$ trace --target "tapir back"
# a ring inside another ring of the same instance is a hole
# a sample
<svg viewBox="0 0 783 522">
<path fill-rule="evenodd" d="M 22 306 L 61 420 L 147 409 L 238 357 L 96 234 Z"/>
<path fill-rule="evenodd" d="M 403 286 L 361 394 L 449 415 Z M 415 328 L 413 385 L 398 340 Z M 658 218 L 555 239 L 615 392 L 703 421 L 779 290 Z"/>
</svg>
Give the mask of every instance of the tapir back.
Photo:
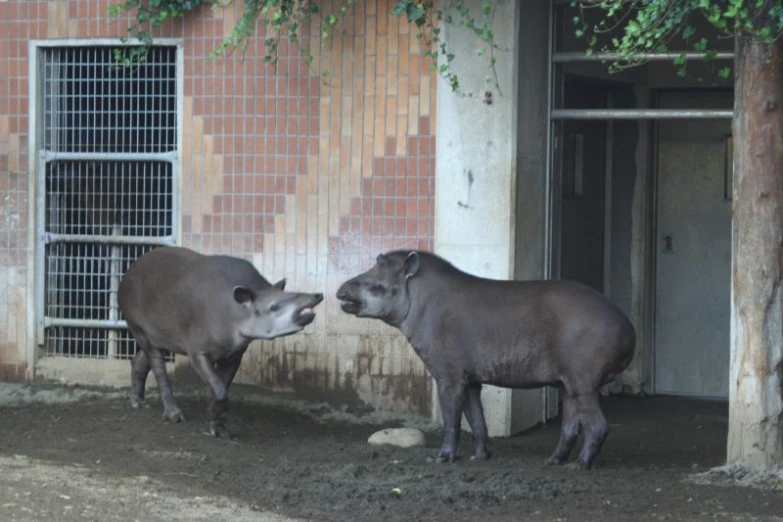
<svg viewBox="0 0 783 522">
<path fill-rule="evenodd" d="M 586 388 L 599 386 L 624 369 L 634 353 L 635 329 L 617 306 L 598 292 L 582 284 L 559 280 L 512 281 L 487 279 L 468 274 L 434 256 L 421 254 L 421 270 L 408 284 L 412 302 L 404 330 L 415 333 L 410 340 L 425 361 L 435 365 L 462 366 L 464 372 L 488 384 L 518 388 L 535 387 L 567 380 Z"/>
</svg>

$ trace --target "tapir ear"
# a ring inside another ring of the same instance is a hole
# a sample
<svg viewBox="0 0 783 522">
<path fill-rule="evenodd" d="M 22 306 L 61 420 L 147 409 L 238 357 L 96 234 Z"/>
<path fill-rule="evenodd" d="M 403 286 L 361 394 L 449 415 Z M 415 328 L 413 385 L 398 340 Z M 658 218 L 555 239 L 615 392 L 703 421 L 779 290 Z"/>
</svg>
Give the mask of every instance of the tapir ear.
<svg viewBox="0 0 783 522">
<path fill-rule="evenodd" d="M 287 278 L 284 278 L 282 279 L 273 285 L 276 289 L 277 288 L 282 291 L 283 290 L 284 290 L 287 280 Z"/>
<path fill-rule="evenodd" d="M 236 302 L 240 304 L 245 305 L 250 304 L 254 300 L 254 296 L 253 292 L 246 288 L 241 286 L 235 286 L 233 290 L 233 295 Z"/>
<path fill-rule="evenodd" d="M 419 254 L 415 251 L 411 251 L 407 257 L 403 268 L 405 279 L 408 279 L 414 276 L 418 273 L 420 266 L 420 259 Z"/>
<path fill-rule="evenodd" d="M 385 254 L 381 253 L 376 257 L 376 262 L 380 265 L 381 265 L 385 264 L 388 258 L 387 257 Z"/>
</svg>

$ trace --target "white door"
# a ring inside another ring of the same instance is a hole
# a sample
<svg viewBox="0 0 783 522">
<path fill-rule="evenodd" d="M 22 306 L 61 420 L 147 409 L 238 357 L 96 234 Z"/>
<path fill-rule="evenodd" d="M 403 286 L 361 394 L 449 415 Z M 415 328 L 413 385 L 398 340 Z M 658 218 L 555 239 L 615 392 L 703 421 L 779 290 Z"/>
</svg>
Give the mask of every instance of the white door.
<svg viewBox="0 0 783 522">
<path fill-rule="evenodd" d="M 657 144 L 657 200 L 655 342 L 654 368 L 656 393 L 711 398 L 728 398 L 731 231 L 731 157 L 727 158 L 727 144 L 731 130 L 730 120 L 669 120 L 658 123 Z M 660 93 L 659 106 L 666 109 L 689 108 L 732 109 L 733 94 L 725 92 L 678 92 Z"/>
</svg>

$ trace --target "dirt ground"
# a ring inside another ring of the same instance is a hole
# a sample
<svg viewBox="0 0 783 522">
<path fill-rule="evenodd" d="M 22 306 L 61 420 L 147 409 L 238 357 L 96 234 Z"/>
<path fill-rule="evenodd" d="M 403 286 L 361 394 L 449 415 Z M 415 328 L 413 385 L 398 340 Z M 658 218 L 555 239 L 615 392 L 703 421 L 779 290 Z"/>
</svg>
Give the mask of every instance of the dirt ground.
<svg viewBox="0 0 783 522">
<path fill-rule="evenodd" d="M 205 397 L 181 394 L 179 401 L 189 423 L 174 425 L 160 421 L 161 406 L 153 396 L 150 409 L 132 410 L 121 393 L 83 393 L 76 402 L 66 400 L 69 392 L 53 388 L 47 391 L 55 401 L 10 401 L 11 406 L 0 406 L 0 518 L 13 521 L 130 520 L 332 520 L 530 520 L 553 521 L 708 520 L 753 521 L 783 520 L 783 480 L 766 482 L 763 488 L 699 483 L 698 474 L 724 462 L 727 427 L 726 404 L 665 398 L 604 398 L 602 402 L 613 429 L 591 472 L 542 466 L 558 438 L 559 421 L 521 435 L 492 441 L 493 458 L 485 462 L 469 462 L 471 435 L 462 434 L 462 460 L 452 464 L 433 463 L 442 432 L 417 418 L 403 422 L 377 416 L 359 419 L 298 403 L 236 391 L 228 423 L 236 441 L 217 440 L 206 435 Z M 403 424 L 424 428 L 428 446 L 411 449 L 369 447 L 367 437 L 379 428 Z"/>
</svg>

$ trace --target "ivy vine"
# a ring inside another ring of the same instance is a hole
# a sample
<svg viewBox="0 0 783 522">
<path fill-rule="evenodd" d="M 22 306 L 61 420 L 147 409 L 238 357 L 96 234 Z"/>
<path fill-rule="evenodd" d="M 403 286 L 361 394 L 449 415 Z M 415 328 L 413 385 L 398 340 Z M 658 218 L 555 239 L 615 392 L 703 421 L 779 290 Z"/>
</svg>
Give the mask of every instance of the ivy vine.
<svg viewBox="0 0 783 522">
<path fill-rule="evenodd" d="M 660 53 L 669 51 L 669 43 L 678 36 L 686 43 L 686 49 L 672 61 L 679 76 L 687 76 L 687 50 L 705 54 L 704 60 L 719 78 L 727 79 L 731 74 L 731 67 L 725 67 L 715 70 L 714 64 L 717 53 L 714 42 L 698 34 L 692 22 L 694 14 L 703 16 L 718 32 L 715 38 L 733 38 L 739 34 L 770 44 L 783 34 L 783 0 L 636 0 L 632 2 L 625 0 L 571 0 L 571 6 L 579 9 L 579 14 L 573 18 L 576 36 L 587 40 L 587 54 L 591 55 L 598 50 L 599 37 L 619 29 L 620 36 L 611 38 L 599 50 L 618 53 L 620 59 L 611 63 L 609 69 L 613 72 L 645 63 L 644 53 Z M 590 9 L 602 11 L 599 23 L 590 25 L 585 12 Z"/>
<path fill-rule="evenodd" d="M 346 34 L 342 23 L 353 10 L 357 0 L 341 0 L 333 12 L 323 13 L 316 0 L 244 0 L 244 8 L 230 35 L 209 53 L 212 60 L 224 57 L 236 50 L 245 53 L 251 39 L 262 29 L 265 47 L 264 61 L 272 65 L 277 64 L 279 44 L 283 37 L 296 46 L 312 71 L 314 57 L 306 32 L 313 22 L 319 23 L 321 44 L 325 45 L 334 34 Z M 472 98 L 477 94 L 463 91 L 458 75 L 452 67 L 456 57 L 442 36 L 443 23 L 465 29 L 479 41 L 476 54 L 486 60 L 487 70 L 485 81 L 502 94 L 498 81 L 496 52 L 506 50 L 497 45 L 492 29 L 497 0 L 481 0 L 477 15 L 469 7 L 469 0 L 438 0 L 437 5 L 434 0 L 395 0 L 391 12 L 397 16 L 403 17 L 416 28 L 415 36 L 422 44 L 422 55 L 431 58 L 431 71 L 438 73 L 456 94 Z M 122 39 L 126 44 L 131 37 L 137 39 L 141 46 L 115 50 L 116 59 L 126 65 L 137 64 L 146 58 L 146 50 L 153 42 L 153 33 L 169 20 L 184 18 L 197 9 L 208 6 L 216 10 L 230 6 L 236 0 L 121 0 L 109 8 L 110 17 L 117 18 L 127 13 L 135 13 L 129 29 L 129 38 Z M 329 76 L 329 70 L 314 71 L 325 81 Z"/>
</svg>

